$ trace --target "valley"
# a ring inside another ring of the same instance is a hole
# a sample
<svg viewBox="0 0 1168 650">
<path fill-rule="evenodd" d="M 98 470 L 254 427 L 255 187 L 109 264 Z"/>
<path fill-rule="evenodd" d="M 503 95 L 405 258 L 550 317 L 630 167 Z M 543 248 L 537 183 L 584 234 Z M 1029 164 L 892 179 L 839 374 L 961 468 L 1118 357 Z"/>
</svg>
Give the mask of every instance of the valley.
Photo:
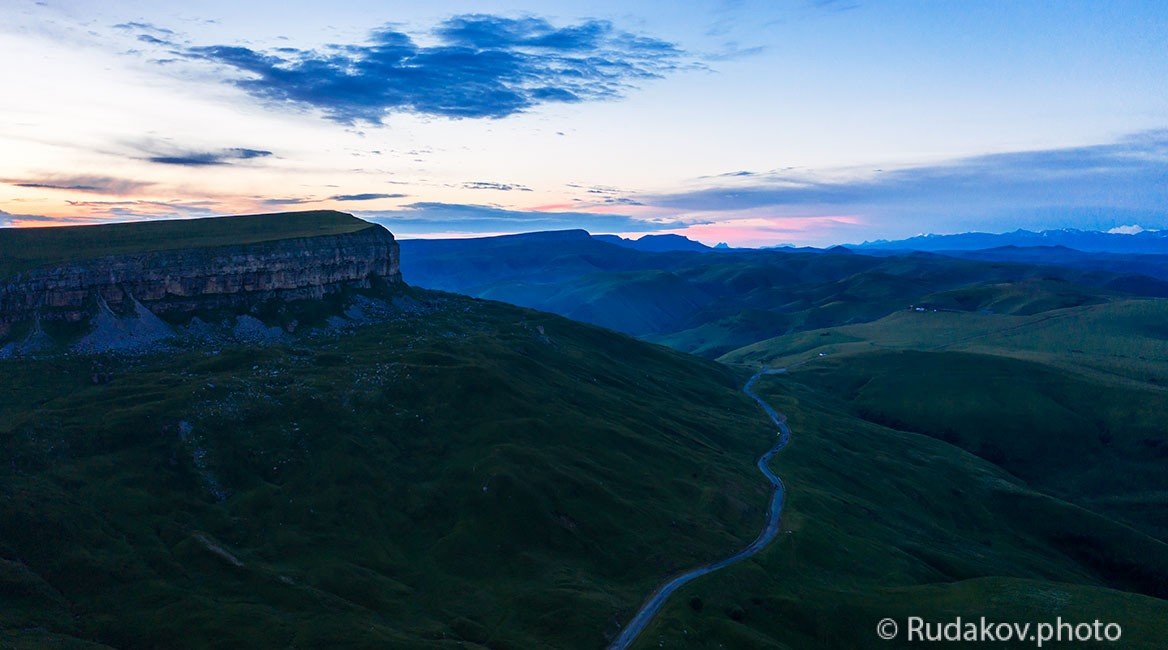
<svg viewBox="0 0 1168 650">
<path fill-rule="evenodd" d="M 401 282 L 355 281 L 314 299 L 229 288 L 232 304 L 164 315 L 168 335 L 145 346 L 90 351 L 70 343 L 105 322 L 95 297 L 79 302 L 77 332 L 59 331 L 53 348 L 16 350 L 0 363 L 0 451 L 6 463 L 0 484 L 0 641 L 7 647 L 247 647 L 341 645 L 348 647 L 869 647 L 876 621 L 886 617 L 981 615 L 1022 622 L 1068 617 L 1121 623 L 1126 647 L 1158 648 L 1168 619 L 1168 553 L 1161 415 L 1167 408 L 1163 299 L 1095 271 L 943 258 L 818 252 L 646 252 L 566 232 L 559 247 L 533 246 L 527 237 L 425 244 L 446 253 L 414 258 L 415 243 L 401 242 Z M 526 307 L 445 292 L 474 277 L 496 298 L 519 295 L 638 330 L 641 338 Z M 304 259 L 334 259 L 331 226 L 309 238 Z M 241 339 L 238 324 L 253 320 L 269 335 Z M 85 263 L 83 247 L 70 258 L 19 272 Z M 208 325 L 207 336 L 193 336 L 194 318 Z M 537 266 L 538 286 L 520 281 Z"/>
<path fill-rule="evenodd" d="M 1168 1 L 959 2 L 838 0 L 627 2 L 572 0 L 484 2 L 158 2 L 42 0 L 0 3 L 0 542 L 0 650 L 876 650 L 935 647 L 1168 649 L 1168 84 Z"/>
<path fill-rule="evenodd" d="M 870 256 L 835 247 L 824 251 L 646 252 L 618 246 L 579 230 L 488 238 L 451 240 L 406 240 L 401 242 L 404 280 L 423 286 L 542 309 L 713 359 L 766 339 L 802 331 L 873 321 L 915 306 L 1011 314 L 1029 314 L 1129 297 L 1168 297 L 1168 282 L 1126 273 L 1053 265 L 957 259 L 928 253 Z"/>
</svg>

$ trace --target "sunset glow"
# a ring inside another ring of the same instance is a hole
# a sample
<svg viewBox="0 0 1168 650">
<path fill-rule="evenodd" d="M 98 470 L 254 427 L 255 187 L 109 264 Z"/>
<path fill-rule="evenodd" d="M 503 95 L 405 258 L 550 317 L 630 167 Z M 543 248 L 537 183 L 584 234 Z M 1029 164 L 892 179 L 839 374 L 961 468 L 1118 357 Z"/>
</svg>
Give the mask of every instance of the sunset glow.
<svg viewBox="0 0 1168 650">
<path fill-rule="evenodd" d="M 8 8 L 0 32 L 0 79 L 7 90 L 0 102 L 0 225 L 22 227 L 329 208 L 380 221 L 405 238 L 571 228 L 617 233 L 671 232 L 730 245 L 827 244 L 932 232 L 1071 227 L 1167 227 L 1168 113 L 1168 58 L 1162 48 L 1168 13 L 1157 3 L 1130 2 L 1102 14 L 1082 5 L 966 4 L 940 11 L 932 2 L 704 2 L 679 11 L 673 3 L 499 3 L 486 12 L 475 2 L 423 6 L 357 2 L 289 13 L 267 3 L 207 2 L 181 12 L 151 3 L 78 2 L 20 3 Z"/>
</svg>

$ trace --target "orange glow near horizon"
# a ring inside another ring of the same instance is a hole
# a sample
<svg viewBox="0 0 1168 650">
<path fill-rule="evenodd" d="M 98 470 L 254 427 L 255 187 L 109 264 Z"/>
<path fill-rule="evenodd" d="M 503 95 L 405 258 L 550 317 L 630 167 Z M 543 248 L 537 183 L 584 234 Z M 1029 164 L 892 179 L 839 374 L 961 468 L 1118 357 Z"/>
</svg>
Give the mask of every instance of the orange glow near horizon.
<svg viewBox="0 0 1168 650">
<path fill-rule="evenodd" d="M 664 232 L 681 235 L 712 245 L 723 241 L 732 246 L 751 247 L 787 244 L 807 244 L 820 241 L 828 234 L 855 226 L 865 225 L 860 217 L 849 215 L 834 216 L 780 217 L 757 217 L 713 223 L 696 224 L 669 230 L 638 234 L 660 234 Z"/>
<path fill-rule="evenodd" d="M 186 192 L 176 193 L 179 198 L 161 199 L 153 196 L 105 196 L 88 193 L 50 191 L 54 196 L 21 191 L 19 198 L 0 203 L 9 227 L 27 228 L 84 225 L 158 219 L 196 218 L 226 215 L 328 209 L 355 213 L 359 216 L 368 211 L 395 211 L 404 209 L 401 200 L 376 200 L 354 204 L 327 199 L 309 200 L 285 204 L 273 204 L 255 196 L 196 196 Z M 756 216 L 739 213 L 709 213 L 686 216 L 690 220 L 708 219 L 708 223 L 686 223 L 679 220 L 673 228 L 669 222 L 678 217 L 658 207 L 649 205 L 616 205 L 560 201 L 528 207 L 500 208 L 523 212 L 612 215 L 625 215 L 646 220 L 646 228 L 615 233 L 634 238 L 648 234 L 678 234 L 711 245 L 721 242 L 740 247 L 821 243 L 828 239 L 843 240 L 851 229 L 866 223 L 856 215 Z M 453 229 L 447 223 L 435 222 L 433 231 L 400 233 L 403 238 L 456 238 L 487 237 L 515 233 L 511 232 L 471 232 Z M 586 215 L 576 227 L 598 233 L 615 231 L 589 225 Z M 405 202 L 435 200 L 431 197 L 412 196 Z"/>
</svg>

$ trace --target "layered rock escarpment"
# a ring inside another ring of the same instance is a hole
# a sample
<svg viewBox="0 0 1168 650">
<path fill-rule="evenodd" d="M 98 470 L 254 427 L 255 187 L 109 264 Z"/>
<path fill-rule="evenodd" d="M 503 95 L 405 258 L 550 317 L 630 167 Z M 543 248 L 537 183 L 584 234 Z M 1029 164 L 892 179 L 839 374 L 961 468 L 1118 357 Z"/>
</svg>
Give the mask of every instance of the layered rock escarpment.
<svg viewBox="0 0 1168 650">
<path fill-rule="evenodd" d="M 23 325 L 47 325 L 53 322 L 82 323 L 105 312 L 133 313 L 144 308 L 172 323 L 201 312 L 227 310 L 243 313 L 267 301 L 297 301 L 323 298 L 349 288 L 366 289 L 380 283 L 400 283 L 398 244 L 391 233 L 382 226 L 372 224 L 351 232 L 279 239 L 252 243 L 149 251 L 57 263 L 23 271 L 0 281 L 0 339 L 13 337 Z"/>
</svg>

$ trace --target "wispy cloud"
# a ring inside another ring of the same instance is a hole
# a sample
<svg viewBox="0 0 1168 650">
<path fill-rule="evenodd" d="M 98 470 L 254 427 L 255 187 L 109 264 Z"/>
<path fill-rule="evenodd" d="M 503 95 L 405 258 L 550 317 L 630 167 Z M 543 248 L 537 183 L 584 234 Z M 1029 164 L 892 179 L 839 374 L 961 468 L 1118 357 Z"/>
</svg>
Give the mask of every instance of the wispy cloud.
<svg viewBox="0 0 1168 650">
<path fill-rule="evenodd" d="M 146 31 L 169 35 L 173 35 L 174 31 L 167 28 L 157 26 L 151 23 L 138 21 L 131 21 L 113 25 L 114 28 L 125 31 Z"/>
<path fill-rule="evenodd" d="M 948 227 L 992 227 L 995 221 L 1009 222 L 1016 227 L 1055 227 L 1073 212 L 1099 222 L 1082 224 L 1088 227 L 1111 227 L 1107 215 L 1158 215 L 1161 222 L 1168 220 L 1164 206 L 1168 204 L 1168 131 L 1139 133 L 1114 143 L 1093 146 L 994 154 L 962 159 L 942 164 L 870 172 L 849 180 L 818 180 L 813 176 L 785 171 L 758 172 L 738 171 L 705 178 L 714 185 L 700 189 L 638 198 L 651 205 L 673 210 L 719 213 L 743 211 L 781 216 L 832 214 L 862 214 L 909 228 L 918 228 L 917 219 L 928 219 L 930 230 L 940 231 Z"/>
<path fill-rule="evenodd" d="M 528 192 L 533 191 L 528 187 L 523 185 L 510 183 L 504 183 L 481 181 L 474 181 L 462 183 L 461 187 L 465 189 L 487 190 L 508 191 L 523 191 Z"/>
<path fill-rule="evenodd" d="M 646 204 L 636 200 L 626 197 L 605 197 L 602 202 L 608 205 L 642 206 Z"/>
<path fill-rule="evenodd" d="M 279 197 L 275 198 L 269 198 L 261 199 L 262 204 L 270 206 L 277 206 L 298 205 L 319 202 L 318 199 L 287 197 Z"/>
<path fill-rule="evenodd" d="M 81 210 L 80 214 L 58 219 L 62 224 L 74 221 L 123 221 L 203 217 L 224 213 L 218 202 L 210 199 L 179 199 L 165 200 L 131 199 L 125 200 L 67 201 L 70 206 Z"/>
<path fill-rule="evenodd" d="M 569 182 L 566 187 L 576 190 L 582 190 L 587 197 L 575 197 L 571 199 L 580 207 L 625 206 L 642 206 L 646 204 L 641 201 L 625 195 L 630 192 L 613 187 L 605 186 L 587 186 Z"/>
<path fill-rule="evenodd" d="M 810 0 L 809 4 L 814 8 L 831 11 L 849 11 L 860 7 L 860 3 L 856 0 Z"/>
<path fill-rule="evenodd" d="M 15 182 L 10 184 L 15 186 L 25 188 L 46 189 L 61 190 L 91 192 L 99 191 L 99 187 L 92 185 L 75 184 L 71 185 L 58 183 L 36 182 Z"/>
<path fill-rule="evenodd" d="M 146 160 L 153 163 L 168 165 L 191 166 L 210 166 L 230 164 L 234 162 L 251 160 L 268 157 L 273 155 L 271 151 L 245 148 L 228 148 L 211 151 L 202 151 L 190 150 L 146 156 Z"/>
<path fill-rule="evenodd" d="M 213 63 L 233 72 L 228 81 L 260 100 L 320 109 L 327 118 L 342 123 L 378 123 L 389 113 L 400 112 L 455 118 L 502 118 L 548 103 L 577 102 L 616 99 L 639 82 L 661 76 L 680 67 L 683 53 L 674 43 L 617 29 L 609 21 L 589 20 L 560 28 L 541 18 L 509 18 L 484 14 L 455 16 L 440 23 L 422 44 L 390 24 L 374 30 L 366 42 L 333 44 L 310 50 L 283 47 L 258 50 L 242 45 L 172 46 L 172 55 Z"/>
<path fill-rule="evenodd" d="M 42 215 L 22 214 L 13 214 L 0 209 L 0 227 L 13 227 L 21 225 L 58 222 L 59 219 Z"/>
<path fill-rule="evenodd" d="M 385 225 L 398 235 L 511 233 L 582 228 L 595 232 L 649 232 L 676 228 L 678 224 L 637 218 L 625 215 L 578 212 L 545 212 L 511 210 L 490 206 L 433 202 L 416 202 L 394 211 L 365 211 L 357 214 L 363 218 L 374 220 Z"/>
<path fill-rule="evenodd" d="M 150 187 L 153 183 L 104 176 L 90 175 L 45 175 L 34 177 L 0 179 L 0 182 L 17 187 L 123 196 L 135 193 Z"/>
<path fill-rule="evenodd" d="M 767 50 L 766 46 L 759 45 L 753 46 L 743 46 L 735 41 L 726 41 L 718 50 L 704 54 L 703 59 L 714 62 L 737 60 L 763 54 Z"/>
<path fill-rule="evenodd" d="M 137 36 L 137 41 L 153 45 L 169 45 L 170 42 L 159 38 L 149 34 L 142 34 Z"/>
<path fill-rule="evenodd" d="M 365 201 L 383 199 L 390 199 L 405 198 L 409 195 L 398 193 L 360 193 L 358 194 L 348 194 L 336 195 L 329 197 L 329 200 L 346 202 L 355 201 Z"/>
</svg>

